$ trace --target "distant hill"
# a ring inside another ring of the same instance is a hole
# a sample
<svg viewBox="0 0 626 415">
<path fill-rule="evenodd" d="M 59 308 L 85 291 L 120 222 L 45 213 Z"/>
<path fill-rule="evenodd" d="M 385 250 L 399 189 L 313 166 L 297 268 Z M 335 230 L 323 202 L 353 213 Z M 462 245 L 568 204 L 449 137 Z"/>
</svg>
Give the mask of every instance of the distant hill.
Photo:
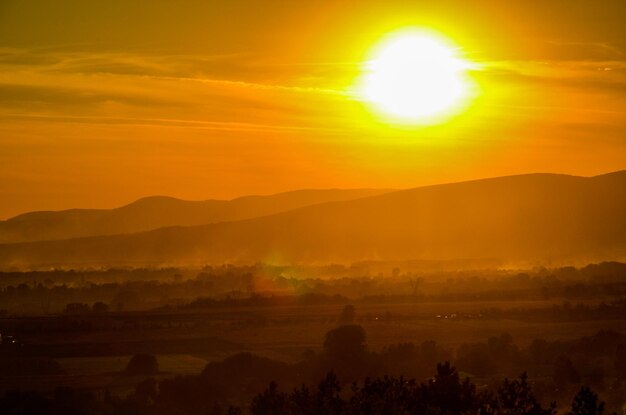
<svg viewBox="0 0 626 415">
<path fill-rule="evenodd" d="M 530 174 L 423 187 L 352 200 L 312 205 L 264 217 L 199 226 L 165 228 L 143 233 L 43 242 L 0 245 L 0 267 L 86 266 L 191 264 L 232 262 L 309 263 L 347 262 L 366 260 L 399 260 L 495 258 L 509 262 L 556 264 L 560 261 L 574 263 L 626 259 L 626 170 L 590 178 L 550 174 Z"/>
<path fill-rule="evenodd" d="M 162 196 L 147 197 L 125 206 L 114 209 L 75 209 L 59 211 L 42 211 L 26 213 L 0 222 L 0 243 L 8 243 L 63 239 L 92 236 L 133 233 L 171 226 L 189 226 L 253 218 L 290 210 L 304 206 L 332 201 L 348 200 L 385 193 L 390 190 L 372 189 L 356 189 L 350 190 L 330 189 L 328 190 L 300 190 L 268 196 L 246 196 L 228 201 L 222 200 L 188 201 Z"/>
</svg>

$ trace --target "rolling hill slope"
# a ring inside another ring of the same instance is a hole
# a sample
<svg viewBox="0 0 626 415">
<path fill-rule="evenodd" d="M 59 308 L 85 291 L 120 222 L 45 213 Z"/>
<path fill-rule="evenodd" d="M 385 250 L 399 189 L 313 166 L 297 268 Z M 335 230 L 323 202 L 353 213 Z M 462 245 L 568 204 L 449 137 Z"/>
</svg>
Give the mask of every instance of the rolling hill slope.
<svg viewBox="0 0 626 415">
<path fill-rule="evenodd" d="M 241 262 L 308 263 L 347 262 L 363 260 L 494 258 L 509 262 L 544 263 L 553 261 L 578 262 L 625 259 L 626 252 L 626 170 L 590 178 L 550 174 L 530 174 L 416 188 L 353 200 L 312 205 L 265 217 L 199 226 L 165 228 L 143 233 L 42 242 L 0 245 L 0 267 L 95 266 L 130 265 L 139 266 L 173 264 Z"/>
<path fill-rule="evenodd" d="M 162 196 L 147 197 L 117 209 L 75 209 L 60 211 L 29 212 L 4 221 L 0 221 L 0 243 L 8 243 L 75 238 L 79 237 L 134 233 L 170 226 L 185 226 L 200 225 L 218 222 L 247 219 L 285 211 L 304 206 L 332 201 L 348 200 L 385 193 L 390 190 L 360 189 L 348 190 L 330 189 L 328 190 L 300 190 L 268 196 L 247 196 L 227 201 L 223 200 L 188 201 Z"/>
</svg>

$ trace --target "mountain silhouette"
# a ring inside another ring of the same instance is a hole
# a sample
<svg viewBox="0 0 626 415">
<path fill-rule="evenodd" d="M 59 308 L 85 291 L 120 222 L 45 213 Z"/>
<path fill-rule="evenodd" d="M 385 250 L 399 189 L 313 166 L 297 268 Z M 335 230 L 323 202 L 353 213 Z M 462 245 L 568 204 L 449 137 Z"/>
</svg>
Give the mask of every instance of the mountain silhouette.
<svg viewBox="0 0 626 415">
<path fill-rule="evenodd" d="M 114 209 L 74 209 L 59 211 L 43 211 L 26 213 L 0 222 L 0 243 L 7 243 L 63 239 L 92 236 L 134 233 L 170 226 L 189 226 L 245 219 L 281 212 L 308 205 L 325 202 L 346 200 L 385 193 L 390 190 L 372 189 L 355 189 L 351 190 L 330 189 L 326 190 L 299 190 L 267 196 L 246 196 L 228 201 L 224 200 L 189 201 L 163 196 L 155 196 L 143 198 L 125 206 Z"/>
<path fill-rule="evenodd" d="M 591 178 L 552 174 L 529 174 L 415 188 L 352 200 L 330 202 L 307 206 L 263 217 L 198 226 L 164 228 L 136 234 L 92 237 L 68 240 L 0 245 L 0 268 L 66 266 L 153 266 L 170 264 L 241 263 L 265 262 L 274 263 L 308 263 L 351 262 L 365 260 L 437 260 L 495 258 L 510 263 L 572 263 L 625 259 L 626 250 L 626 170 Z"/>
</svg>

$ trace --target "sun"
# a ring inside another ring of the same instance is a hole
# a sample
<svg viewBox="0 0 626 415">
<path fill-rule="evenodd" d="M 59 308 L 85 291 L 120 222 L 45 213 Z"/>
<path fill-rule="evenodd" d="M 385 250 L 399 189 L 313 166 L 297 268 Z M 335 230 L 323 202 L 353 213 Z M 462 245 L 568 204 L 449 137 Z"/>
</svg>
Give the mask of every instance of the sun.
<svg viewBox="0 0 626 415">
<path fill-rule="evenodd" d="M 458 56 L 457 48 L 436 34 L 420 30 L 404 30 L 389 36 L 374 48 L 370 58 L 365 62 L 358 89 L 359 99 L 368 103 L 378 112 L 395 122 L 413 124 L 432 124 L 440 122 L 460 112 L 466 105 L 473 92 L 472 85 L 467 73 L 472 64 Z"/>
</svg>

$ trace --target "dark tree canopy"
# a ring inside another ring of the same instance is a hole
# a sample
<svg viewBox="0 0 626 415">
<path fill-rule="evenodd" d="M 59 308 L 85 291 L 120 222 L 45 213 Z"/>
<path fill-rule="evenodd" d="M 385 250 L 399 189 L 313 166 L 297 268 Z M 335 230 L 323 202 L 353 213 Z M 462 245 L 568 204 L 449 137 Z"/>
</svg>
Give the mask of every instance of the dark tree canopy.
<svg viewBox="0 0 626 415">
<path fill-rule="evenodd" d="M 365 331 L 361 325 L 344 325 L 328 332 L 325 337 L 324 346 L 325 351 L 331 359 L 347 359 L 351 360 L 355 358 L 363 355 L 366 350 L 366 336 Z"/>
<path fill-rule="evenodd" d="M 110 307 L 105 303 L 100 301 L 95 303 L 92 306 L 92 311 L 95 313 L 104 313 L 109 311 L 110 309 Z"/>
<path fill-rule="evenodd" d="M 354 305 L 348 304 L 346 305 L 345 305 L 339 318 L 339 324 L 345 325 L 348 324 L 353 324 L 355 319 L 356 314 Z"/>
<path fill-rule="evenodd" d="M 126 366 L 125 373 L 131 375 L 153 375 L 158 373 L 159 371 L 158 363 L 156 358 L 154 355 L 142 353 L 134 355 Z"/>
<path fill-rule="evenodd" d="M 604 402 L 599 402 L 598 395 L 596 394 L 587 387 L 583 386 L 575 396 L 572 403 L 571 410 L 567 415 L 602 415 L 604 411 Z"/>
</svg>

